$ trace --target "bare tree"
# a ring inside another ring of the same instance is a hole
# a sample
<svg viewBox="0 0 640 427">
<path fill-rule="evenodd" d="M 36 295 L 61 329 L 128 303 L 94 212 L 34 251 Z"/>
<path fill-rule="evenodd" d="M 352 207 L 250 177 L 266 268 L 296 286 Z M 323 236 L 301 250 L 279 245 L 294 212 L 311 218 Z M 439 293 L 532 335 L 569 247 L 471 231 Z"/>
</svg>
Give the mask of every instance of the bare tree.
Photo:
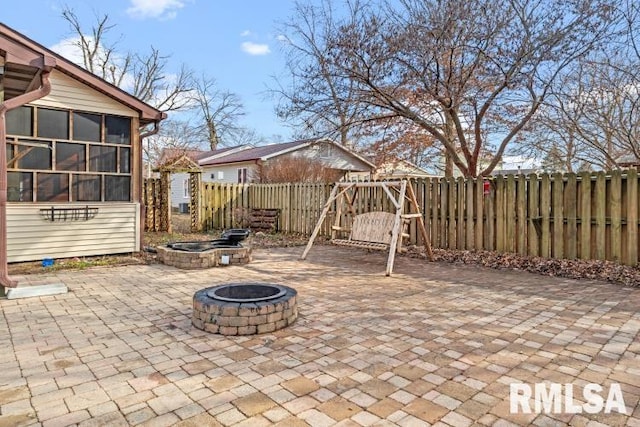
<svg viewBox="0 0 640 427">
<path fill-rule="evenodd" d="M 559 80 L 538 117 L 529 126 L 526 146 L 536 154 L 551 159 L 555 157 L 563 157 L 564 169 L 570 171 L 575 167 L 586 167 L 609 170 L 618 168 L 622 161 L 640 162 L 640 56 L 637 45 L 638 28 L 640 24 L 640 6 L 631 1 L 619 3 L 618 8 L 623 20 L 606 52 L 596 52 L 581 60 L 573 73 Z"/>
<path fill-rule="evenodd" d="M 219 145 L 227 145 L 241 135 L 246 136 L 243 129 L 237 121 L 245 114 L 244 109 L 239 97 L 235 93 L 218 89 L 215 79 L 204 76 L 194 81 L 194 89 L 190 96 L 193 105 L 199 118 L 201 124 L 198 128 L 200 136 L 208 142 L 211 150 L 217 149 Z"/>
<path fill-rule="evenodd" d="M 121 88 L 126 90 L 141 100 L 150 104 L 162 111 L 174 111 L 184 109 L 189 103 L 188 95 L 192 89 L 192 73 L 184 64 L 176 75 L 169 75 L 167 68 L 169 57 L 161 54 L 158 49 L 151 47 L 149 53 L 143 54 L 128 52 L 123 52 L 118 49 L 118 41 L 113 42 L 109 41 L 109 33 L 116 25 L 110 23 L 108 15 L 96 16 L 96 22 L 88 33 L 73 10 L 67 6 L 63 9 L 62 16 L 69 25 L 73 34 L 74 44 L 78 49 L 82 57 L 82 66 L 92 73 Z"/>
<path fill-rule="evenodd" d="M 334 20 L 334 12 L 331 0 L 320 0 L 321 7 L 317 7 L 297 1 L 294 7 L 294 17 L 281 24 L 281 41 L 286 60 L 285 66 L 287 74 L 286 79 L 275 79 L 275 86 L 270 92 L 279 100 L 276 110 L 279 116 L 294 125 L 300 137 L 319 136 L 334 138 L 342 145 L 350 145 L 353 138 L 357 138 L 360 127 L 357 119 L 359 104 L 353 100 L 355 85 L 344 84 L 333 72 L 330 55 L 331 51 L 329 40 L 338 29 Z"/>
<path fill-rule="evenodd" d="M 171 149 L 177 152 L 186 152 L 190 150 L 206 149 L 198 138 L 198 132 L 197 127 L 192 125 L 190 122 L 181 120 L 169 120 L 164 121 L 159 133 L 146 138 L 146 142 L 143 146 L 145 161 L 151 166 L 157 166 L 161 158 L 163 150 L 167 149 Z"/>
<path fill-rule="evenodd" d="M 356 96 L 342 101 L 358 104 L 356 122 L 387 120 L 392 117 L 411 122 L 428 132 L 444 149 L 452 161 L 465 176 L 487 175 L 493 170 L 514 138 L 534 116 L 549 93 L 552 84 L 589 51 L 598 50 L 609 35 L 608 27 L 612 21 L 613 7 L 604 0 L 587 0 L 552 2 L 537 0 L 481 0 L 477 2 L 462 0 L 382 0 L 375 4 L 346 0 L 346 13 L 340 17 L 319 14 L 325 19 L 331 19 L 330 34 L 322 40 L 327 70 L 338 87 L 337 93 L 348 92 Z M 313 73 L 304 73 L 307 63 L 303 63 L 299 79 L 309 78 L 300 88 L 311 88 L 298 95 L 312 102 L 315 97 Z"/>
<path fill-rule="evenodd" d="M 317 182 L 332 183 L 337 181 L 343 173 L 339 170 L 331 169 L 316 160 L 300 156 L 287 156 L 269 160 L 258 167 L 256 175 L 251 178 L 261 183 L 284 183 L 301 182 L 312 183 Z"/>
</svg>

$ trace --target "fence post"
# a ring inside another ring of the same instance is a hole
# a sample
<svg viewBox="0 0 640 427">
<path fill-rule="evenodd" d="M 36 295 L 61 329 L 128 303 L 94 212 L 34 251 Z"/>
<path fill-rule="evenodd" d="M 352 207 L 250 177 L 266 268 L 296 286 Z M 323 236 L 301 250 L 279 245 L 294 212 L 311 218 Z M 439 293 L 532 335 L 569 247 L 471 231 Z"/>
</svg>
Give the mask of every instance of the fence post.
<svg viewBox="0 0 640 427">
<path fill-rule="evenodd" d="M 627 239 L 627 251 L 626 264 L 631 265 L 638 265 L 638 175 L 637 170 L 634 168 L 627 171 L 626 183 L 627 205 L 627 227 L 626 231 Z"/>
</svg>

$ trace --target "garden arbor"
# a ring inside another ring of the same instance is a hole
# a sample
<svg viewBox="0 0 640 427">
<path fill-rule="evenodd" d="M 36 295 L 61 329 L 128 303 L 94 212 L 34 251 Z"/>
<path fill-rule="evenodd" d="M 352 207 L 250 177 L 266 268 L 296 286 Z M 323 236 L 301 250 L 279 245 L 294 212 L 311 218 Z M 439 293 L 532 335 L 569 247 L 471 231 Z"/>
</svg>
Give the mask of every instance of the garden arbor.
<svg viewBox="0 0 640 427">
<path fill-rule="evenodd" d="M 189 173 L 189 181 L 190 199 L 189 208 L 191 227 L 191 232 L 200 231 L 202 227 L 200 219 L 200 187 L 202 170 L 198 164 L 184 154 L 165 163 L 155 170 L 160 173 L 160 185 L 159 206 L 153 206 L 153 209 L 159 209 L 160 224 L 155 231 L 161 231 L 172 232 L 171 221 L 171 174 L 180 173 Z"/>
</svg>

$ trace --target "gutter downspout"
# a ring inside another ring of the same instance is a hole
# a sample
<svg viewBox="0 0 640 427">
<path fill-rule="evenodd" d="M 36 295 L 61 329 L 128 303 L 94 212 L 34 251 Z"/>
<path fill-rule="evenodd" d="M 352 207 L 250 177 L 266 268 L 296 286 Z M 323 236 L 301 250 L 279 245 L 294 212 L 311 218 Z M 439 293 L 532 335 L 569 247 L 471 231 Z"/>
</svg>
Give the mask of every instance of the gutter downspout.
<svg viewBox="0 0 640 427">
<path fill-rule="evenodd" d="M 146 220 L 146 201 L 144 195 L 143 153 L 143 139 L 156 134 L 159 132 L 159 121 L 155 121 L 153 129 L 150 130 L 139 135 L 140 145 L 141 151 L 138 162 L 139 162 L 138 166 L 140 183 L 140 221 L 139 238 L 140 246 L 137 250 L 144 250 L 144 232 Z M 150 162 L 149 164 L 149 172 L 150 170 Z M 148 177 L 150 179 L 150 172 Z"/>
<path fill-rule="evenodd" d="M 6 112 L 47 96 L 51 90 L 51 83 L 49 79 L 50 67 L 42 71 L 41 78 L 42 83 L 39 89 L 23 94 L 9 100 L 0 103 L 0 286 L 9 287 L 17 287 L 17 282 L 9 278 L 8 273 L 7 250 L 7 214 L 6 210 L 7 204 L 7 168 L 6 145 Z"/>
</svg>

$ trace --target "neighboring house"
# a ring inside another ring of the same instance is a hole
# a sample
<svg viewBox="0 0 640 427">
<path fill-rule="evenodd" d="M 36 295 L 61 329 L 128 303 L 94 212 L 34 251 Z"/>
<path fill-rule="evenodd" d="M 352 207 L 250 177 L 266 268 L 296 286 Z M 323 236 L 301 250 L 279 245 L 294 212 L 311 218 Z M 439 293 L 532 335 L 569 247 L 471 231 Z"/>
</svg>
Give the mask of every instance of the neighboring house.
<svg viewBox="0 0 640 427">
<path fill-rule="evenodd" d="M 9 262 L 133 252 L 140 250 L 144 219 L 142 205 L 142 139 L 141 128 L 153 124 L 155 133 L 159 123 L 166 115 L 6 26 L 0 24 L 0 118 L 6 108 L 6 121 L 0 120 L 0 151 L 7 156 L 0 155 L 0 181 L 7 177 L 7 202 L 5 219 L 3 194 L 0 190 L 0 223 L 6 222 L 6 234 L 0 229 L 0 237 L 7 246 L 6 256 Z"/>
<path fill-rule="evenodd" d="M 617 162 L 620 167 L 625 168 L 636 168 L 640 167 L 640 159 L 638 159 L 635 155 L 631 154 L 627 154 L 627 155 L 622 156 Z"/>
<path fill-rule="evenodd" d="M 232 154 L 242 150 L 253 148 L 249 145 L 239 145 L 241 146 L 225 147 L 211 151 L 171 148 L 167 148 L 163 150 L 160 157 L 159 166 L 154 169 L 157 170 L 161 167 L 177 161 L 180 157 L 184 156 L 197 164 L 203 161 L 210 161 L 219 157 Z M 189 173 L 183 172 L 171 173 L 170 183 L 171 189 L 171 207 L 177 209 L 185 209 L 185 204 L 190 203 L 189 177 Z M 202 179 L 209 182 L 215 181 L 215 177 L 208 177 L 203 173 Z"/>
<path fill-rule="evenodd" d="M 392 160 L 385 162 L 377 167 L 375 171 L 374 178 L 378 180 L 404 179 L 417 178 L 426 178 L 435 177 L 436 175 L 431 174 L 425 170 L 414 164 L 405 160 L 401 160 Z"/>
<path fill-rule="evenodd" d="M 369 174 L 374 170 L 375 165 L 356 153 L 328 139 L 308 139 L 296 141 L 269 145 L 245 149 L 208 158 L 200 159 L 199 163 L 203 170 L 203 182 L 238 183 L 256 182 L 259 175 L 260 167 L 273 160 L 288 157 L 299 157 L 316 160 L 321 163 L 327 168 L 337 171 L 343 176 L 353 172 L 361 172 Z"/>
</svg>

